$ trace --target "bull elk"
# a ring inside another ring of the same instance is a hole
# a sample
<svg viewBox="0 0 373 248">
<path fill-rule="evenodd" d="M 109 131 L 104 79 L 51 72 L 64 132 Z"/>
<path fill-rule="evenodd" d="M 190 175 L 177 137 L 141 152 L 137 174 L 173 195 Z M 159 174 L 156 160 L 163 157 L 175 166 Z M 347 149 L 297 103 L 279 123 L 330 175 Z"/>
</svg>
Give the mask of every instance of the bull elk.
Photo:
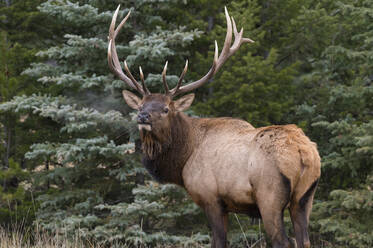
<svg viewBox="0 0 373 248">
<path fill-rule="evenodd" d="M 307 229 L 314 195 L 320 175 L 320 158 L 315 144 L 295 125 L 271 126 L 256 128 L 242 120 L 230 118 L 192 118 L 183 113 L 192 103 L 194 96 L 193 92 L 173 101 L 175 96 L 191 91 L 201 86 L 212 78 L 228 58 L 234 54 L 243 43 L 254 42 L 250 39 L 243 37 L 243 29 L 238 33 L 234 19 L 230 17 L 226 9 L 227 33 L 222 51 L 220 55 L 215 41 L 215 52 L 211 69 L 200 79 L 186 85 L 181 85 L 188 66 L 187 62 L 175 88 L 169 89 L 166 80 L 167 63 L 163 68 L 162 76 L 165 94 L 150 93 L 144 82 L 144 76 L 140 66 L 141 85 L 132 75 L 125 61 L 124 66 L 126 74 L 122 70 L 115 47 L 115 39 L 131 13 L 125 17 L 115 30 L 115 25 L 119 9 L 119 5 L 113 16 L 109 31 L 108 62 L 110 69 L 131 88 L 142 95 L 142 99 L 127 90 L 122 91 L 124 99 L 129 106 L 138 111 L 137 119 L 142 145 L 143 156 L 142 163 L 153 177 L 161 183 L 173 183 L 185 188 L 195 203 L 205 211 L 212 230 L 212 248 L 222 248 L 227 246 L 227 225 L 229 212 L 243 213 L 262 218 L 266 232 L 275 248 L 291 247 L 285 231 L 283 220 L 284 209 L 289 208 L 298 248 L 311 247 Z M 235 39 L 232 45 L 232 31 Z"/>
</svg>

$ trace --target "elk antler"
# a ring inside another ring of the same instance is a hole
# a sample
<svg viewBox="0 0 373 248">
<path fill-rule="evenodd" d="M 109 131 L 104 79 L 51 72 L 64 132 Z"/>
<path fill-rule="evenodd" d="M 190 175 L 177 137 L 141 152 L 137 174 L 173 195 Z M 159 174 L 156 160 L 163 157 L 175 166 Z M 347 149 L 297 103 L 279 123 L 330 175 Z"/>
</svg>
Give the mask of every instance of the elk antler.
<svg viewBox="0 0 373 248">
<path fill-rule="evenodd" d="M 243 27 L 238 33 L 234 19 L 229 16 L 228 12 L 225 6 L 225 14 L 227 22 L 227 31 L 223 48 L 219 57 L 218 52 L 218 46 L 215 40 L 215 51 L 214 58 L 212 66 L 206 75 L 200 79 L 189 84 L 184 86 L 181 86 L 183 78 L 187 70 L 188 62 L 187 60 L 184 70 L 181 75 L 178 83 L 176 87 L 170 91 L 166 90 L 172 97 L 195 89 L 201 86 L 213 77 L 216 73 L 229 57 L 233 55 L 239 48 L 243 43 L 250 42 L 255 42 L 248 38 L 243 38 Z M 232 39 L 232 22 L 233 24 L 233 29 L 235 40 L 231 47 Z"/>
<path fill-rule="evenodd" d="M 187 60 L 183 71 L 175 88 L 169 90 L 166 80 L 166 74 L 168 62 L 167 61 L 162 73 L 162 77 L 166 95 L 173 97 L 178 95 L 195 89 L 201 86 L 212 78 L 229 57 L 235 53 L 243 43 L 250 42 L 255 42 L 248 38 L 243 38 L 243 28 L 241 28 L 240 32 L 237 32 L 237 28 L 233 17 L 230 17 L 225 6 L 225 14 L 227 22 L 227 31 L 223 48 L 221 54 L 219 55 L 217 42 L 215 40 L 215 52 L 212 66 L 206 75 L 200 79 L 182 87 L 182 82 L 188 67 L 188 62 Z M 144 76 L 140 66 L 140 77 L 143 85 L 141 85 L 135 80 L 128 67 L 126 61 L 124 61 L 124 68 L 127 74 L 125 75 L 120 65 L 115 45 L 115 39 L 120 30 L 124 25 L 130 15 L 130 11 L 127 15 L 121 22 L 115 30 L 115 25 L 120 6 L 120 4 L 114 13 L 109 31 L 108 59 L 108 63 L 111 70 L 122 80 L 128 84 L 131 88 L 136 90 L 143 95 L 147 95 L 151 93 L 146 87 L 144 80 Z M 235 38 L 233 45 L 231 47 L 232 41 L 232 28 Z"/>
<path fill-rule="evenodd" d="M 166 73 L 167 69 L 168 61 L 166 61 L 162 74 L 163 83 L 164 87 L 166 96 L 167 95 L 169 95 L 169 90 L 166 80 Z"/>
<path fill-rule="evenodd" d="M 115 25 L 120 6 L 119 4 L 113 16 L 111 24 L 109 30 L 109 34 L 108 38 L 109 42 L 108 49 L 108 61 L 109 67 L 113 72 L 115 74 L 123 81 L 127 83 L 131 88 L 137 90 L 140 94 L 145 95 L 151 94 L 147 88 L 146 88 L 142 71 L 140 66 L 140 75 L 142 82 L 142 86 L 138 83 L 132 75 L 128 68 L 126 61 L 124 61 L 124 67 L 126 72 L 128 76 L 125 75 L 121 67 L 116 50 L 115 43 L 115 39 L 120 30 L 124 25 L 130 15 L 130 11 L 126 16 L 121 22 L 115 30 Z"/>
</svg>

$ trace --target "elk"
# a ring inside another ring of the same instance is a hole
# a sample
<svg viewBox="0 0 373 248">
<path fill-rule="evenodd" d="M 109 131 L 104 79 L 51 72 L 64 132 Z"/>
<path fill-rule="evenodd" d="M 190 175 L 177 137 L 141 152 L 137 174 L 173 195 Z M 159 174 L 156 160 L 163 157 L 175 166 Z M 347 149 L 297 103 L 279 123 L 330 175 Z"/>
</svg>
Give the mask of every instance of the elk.
<svg viewBox="0 0 373 248">
<path fill-rule="evenodd" d="M 227 228 L 229 212 L 242 213 L 262 218 L 266 232 L 275 248 L 291 247 L 286 234 L 283 221 L 284 209 L 289 209 L 298 248 L 310 248 L 310 243 L 307 229 L 314 195 L 320 176 L 320 158 L 315 144 L 295 125 L 280 125 L 255 128 L 246 121 L 230 118 L 192 118 L 183 113 L 192 103 L 195 94 L 191 93 L 175 100 L 174 97 L 193 90 L 201 86 L 212 78 L 228 58 L 234 54 L 243 43 L 254 42 L 250 39 L 243 37 L 243 29 L 238 33 L 234 19 L 229 16 L 226 7 L 225 12 L 227 24 L 227 31 L 222 51 L 219 56 L 217 44 L 215 40 L 215 52 L 211 69 L 200 79 L 186 85 L 181 84 L 189 66 L 187 61 L 175 88 L 169 89 L 166 81 L 167 61 L 164 67 L 162 77 L 165 93 L 151 93 L 146 87 L 141 67 L 139 68 L 141 85 L 132 75 L 124 60 L 125 74 L 122 70 L 115 47 L 115 39 L 129 16 L 129 12 L 115 30 L 119 6 L 113 16 L 109 31 L 108 62 L 110 69 L 131 88 L 141 94 L 142 98 L 126 90 L 122 91 L 124 99 L 129 106 L 138 112 L 137 119 L 143 154 L 142 163 L 153 177 L 161 183 L 172 183 L 184 187 L 194 202 L 205 211 L 212 230 L 212 248 L 227 248 Z M 235 39 L 232 45 L 232 31 Z"/>
</svg>

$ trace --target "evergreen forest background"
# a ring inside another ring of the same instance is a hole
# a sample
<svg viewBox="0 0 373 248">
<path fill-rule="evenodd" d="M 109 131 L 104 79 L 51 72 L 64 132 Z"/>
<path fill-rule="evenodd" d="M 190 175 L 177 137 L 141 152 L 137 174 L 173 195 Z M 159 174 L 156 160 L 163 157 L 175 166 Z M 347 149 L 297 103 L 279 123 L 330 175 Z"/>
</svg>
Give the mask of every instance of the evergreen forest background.
<svg viewBox="0 0 373 248">
<path fill-rule="evenodd" d="M 121 3 L 120 20 L 131 10 L 131 16 L 118 37 L 117 48 L 120 59 L 126 58 L 133 73 L 138 77 L 137 69 L 140 64 L 145 72 L 146 82 L 152 92 L 162 92 L 161 73 L 165 61 L 169 61 L 167 81 L 174 86 L 187 58 L 191 64 L 185 81 L 196 80 L 207 72 L 212 62 L 214 39 L 222 48 L 226 27 L 223 9 L 225 5 L 240 27 L 244 27 L 244 36 L 252 38 L 256 43 L 243 45 L 238 53 L 229 60 L 211 82 L 196 91 L 197 97 L 189 113 L 196 116 L 210 117 L 229 116 L 243 119 L 258 127 L 266 125 L 296 123 L 317 144 L 322 160 L 322 175 L 313 208 L 310 230 L 313 247 L 349 247 L 366 248 L 373 245 L 373 1 L 369 0 L 199 0 L 0 0 L 0 225 L 7 229 L 22 227 L 22 232 L 37 227 L 45 232 L 79 238 L 88 243 L 93 242 L 105 247 L 197 247 L 209 246 L 209 230 L 205 216 L 181 188 L 171 185 L 161 185 L 153 181 L 140 163 L 139 139 L 134 114 L 121 98 L 121 91 L 128 87 L 110 73 L 107 63 L 107 36 L 112 15 L 117 6 Z M 231 215 L 229 236 L 231 247 L 254 247 L 256 242 L 264 240 L 259 222 L 242 215 Z M 287 212 L 285 218 L 288 233 L 292 236 L 291 222 Z"/>
</svg>

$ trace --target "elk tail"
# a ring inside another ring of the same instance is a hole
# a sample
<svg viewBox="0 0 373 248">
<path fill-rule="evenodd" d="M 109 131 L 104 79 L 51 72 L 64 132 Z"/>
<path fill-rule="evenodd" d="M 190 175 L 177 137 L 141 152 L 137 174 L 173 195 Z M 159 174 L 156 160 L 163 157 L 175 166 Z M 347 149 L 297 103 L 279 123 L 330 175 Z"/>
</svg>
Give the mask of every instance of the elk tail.
<svg viewBox="0 0 373 248">
<path fill-rule="evenodd" d="M 318 183 L 321 173 L 321 165 L 320 158 L 318 153 L 316 144 L 308 140 L 307 144 L 300 144 L 298 145 L 302 166 L 302 171 L 299 179 L 297 184 L 295 188 L 295 192 L 293 200 L 301 206 L 305 206 L 313 195 Z"/>
</svg>

